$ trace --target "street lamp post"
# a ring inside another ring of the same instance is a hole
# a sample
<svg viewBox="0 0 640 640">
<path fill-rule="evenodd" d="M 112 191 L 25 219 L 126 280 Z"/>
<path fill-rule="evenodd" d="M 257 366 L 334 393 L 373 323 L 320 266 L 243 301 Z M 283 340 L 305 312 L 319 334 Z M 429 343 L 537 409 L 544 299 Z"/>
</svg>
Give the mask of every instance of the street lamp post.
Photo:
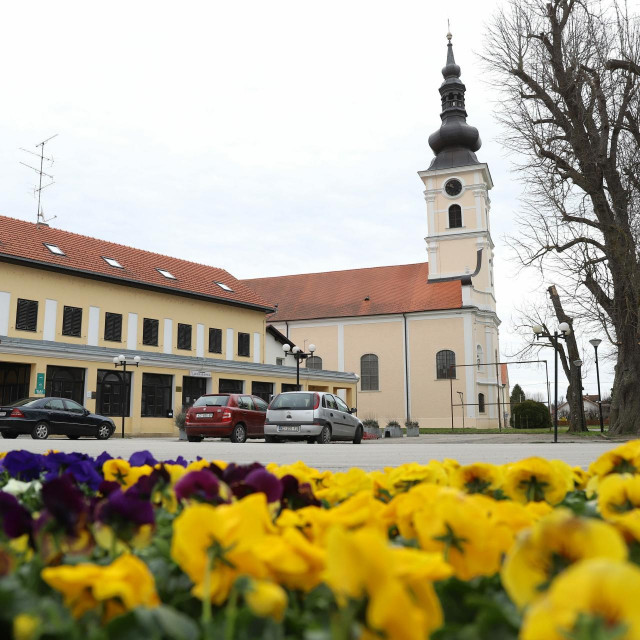
<svg viewBox="0 0 640 640">
<path fill-rule="evenodd" d="M 542 325 L 534 325 L 532 328 L 536 338 L 536 341 L 541 338 L 548 338 L 550 342 L 541 346 L 550 346 L 554 348 L 554 378 L 554 443 L 558 443 L 558 355 L 559 339 L 565 339 L 570 333 L 571 329 L 569 323 L 563 322 L 558 327 L 559 331 L 555 330 L 553 334 L 547 333 Z"/>
<path fill-rule="evenodd" d="M 292 355 L 296 361 L 296 385 L 299 392 L 300 388 L 299 374 L 300 366 L 300 362 L 312 356 L 316 349 L 315 344 L 310 344 L 308 348 L 310 353 L 305 353 L 297 346 L 292 347 L 287 343 L 282 345 L 285 356 Z"/>
<path fill-rule="evenodd" d="M 123 393 L 121 398 L 122 414 L 121 436 L 124 440 L 125 434 L 125 420 L 127 401 L 130 391 L 127 382 L 126 374 L 127 370 L 127 365 L 138 367 L 141 360 L 140 356 L 135 356 L 132 362 L 127 363 L 126 357 L 121 354 L 113 358 L 113 362 L 116 367 L 122 367 L 123 371 L 122 375 L 123 379 L 122 385 Z"/>
<path fill-rule="evenodd" d="M 598 401 L 600 426 L 601 434 L 604 430 L 603 415 L 601 395 L 600 384 L 599 370 L 598 353 L 598 347 L 603 340 L 595 338 L 588 341 L 593 345 L 595 353 L 595 361 L 597 377 Z"/>
</svg>

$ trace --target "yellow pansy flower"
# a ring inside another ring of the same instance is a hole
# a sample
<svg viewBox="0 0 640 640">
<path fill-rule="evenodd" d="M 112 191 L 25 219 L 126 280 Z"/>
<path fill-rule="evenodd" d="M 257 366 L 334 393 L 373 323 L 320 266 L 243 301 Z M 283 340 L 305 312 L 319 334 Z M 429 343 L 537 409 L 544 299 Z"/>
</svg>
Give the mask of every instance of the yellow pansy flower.
<svg viewBox="0 0 640 640">
<path fill-rule="evenodd" d="M 284 589 L 277 584 L 273 582 L 265 580 L 252 580 L 249 589 L 245 594 L 245 601 L 251 610 L 256 616 L 263 617 L 269 617 L 279 622 L 283 619 L 288 601 L 287 595 Z"/>
<path fill-rule="evenodd" d="M 627 556 L 627 547 L 620 533 L 610 524 L 595 519 L 576 516 L 569 509 L 559 508 L 542 518 L 529 529 L 522 532 L 506 556 L 501 573 L 502 582 L 511 599 L 521 608 L 537 598 L 549 585 L 555 576 L 577 561 L 588 558 L 601 557 L 613 560 L 625 560 Z"/>
<path fill-rule="evenodd" d="M 38 617 L 28 614 L 23 613 L 16 616 L 13 621 L 13 640 L 33 640 L 39 636 L 38 631 L 40 624 L 40 620 Z"/>
<path fill-rule="evenodd" d="M 468 465 L 462 466 L 452 471 L 451 478 L 451 485 L 460 490 L 470 494 L 489 494 L 501 487 L 503 470 L 499 466 L 487 463 L 476 463 Z"/>
<path fill-rule="evenodd" d="M 295 463 L 287 465 L 279 465 L 275 463 L 270 463 L 266 465 L 266 470 L 279 478 L 290 475 L 296 478 L 300 484 L 309 484 L 314 489 L 323 486 L 333 474 L 329 471 L 325 471 L 321 472 L 314 468 L 310 467 L 300 460 Z"/>
<path fill-rule="evenodd" d="M 331 505 L 335 505 L 345 500 L 351 496 L 362 491 L 366 491 L 371 492 L 373 485 L 373 481 L 366 472 L 361 469 L 354 467 L 345 472 L 334 473 L 331 477 L 325 480 L 324 487 L 319 488 L 314 491 L 316 498 L 326 501 Z"/>
<path fill-rule="evenodd" d="M 504 473 L 503 490 L 508 497 L 519 502 L 546 501 L 553 505 L 561 502 L 569 491 L 573 490 L 573 475 L 568 465 L 559 464 L 555 461 L 548 461 L 539 457 L 531 457 L 515 463 L 507 465 Z"/>
<path fill-rule="evenodd" d="M 589 475 L 601 478 L 610 474 L 629 473 L 634 474 L 640 472 L 640 440 L 634 440 L 622 444 L 603 454 L 589 466 Z"/>
<path fill-rule="evenodd" d="M 117 482 L 126 487 L 126 479 L 131 467 L 128 461 L 117 458 L 112 458 L 104 462 L 102 468 L 102 473 L 105 480 L 108 481 Z"/>
<path fill-rule="evenodd" d="M 432 459 L 428 464 L 409 463 L 393 468 L 386 468 L 385 471 L 388 477 L 388 485 L 394 494 L 406 491 L 416 485 L 423 483 L 430 483 L 445 486 L 448 484 L 448 475 L 446 470 L 442 463 Z"/>
<path fill-rule="evenodd" d="M 73 616 L 78 618 L 88 611 L 97 607 L 99 603 L 104 602 L 106 607 L 104 614 L 105 621 L 127 610 L 140 606 L 154 607 L 159 604 L 153 576 L 144 562 L 132 554 L 123 554 L 110 565 L 104 566 L 87 563 L 72 566 L 66 565 L 43 569 L 41 573 L 43 580 L 52 587 L 63 594 L 65 603 L 71 610 Z"/>
<path fill-rule="evenodd" d="M 611 634 L 605 637 L 614 637 L 618 640 L 637 640 L 640 636 L 640 608 L 638 604 L 640 597 L 640 569 L 633 564 L 600 558 L 582 561 L 569 568 L 554 581 L 548 592 L 529 609 L 524 619 L 520 636 L 521 640 L 565 640 L 572 637 L 580 618 L 590 618 L 593 623 Z"/>
<path fill-rule="evenodd" d="M 612 474 L 605 477 L 600 481 L 598 489 L 598 507 L 600 512 L 605 519 L 612 520 L 617 520 L 626 513 L 640 508 L 640 475 L 620 474 Z"/>
</svg>

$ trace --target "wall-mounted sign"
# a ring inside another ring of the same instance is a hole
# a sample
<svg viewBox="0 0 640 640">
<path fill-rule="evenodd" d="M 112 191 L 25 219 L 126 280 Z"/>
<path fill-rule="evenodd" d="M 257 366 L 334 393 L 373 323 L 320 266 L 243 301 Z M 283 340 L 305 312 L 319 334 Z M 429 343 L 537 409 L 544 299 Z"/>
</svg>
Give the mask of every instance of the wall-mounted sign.
<svg viewBox="0 0 640 640">
<path fill-rule="evenodd" d="M 45 374 L 43 373 L 37 373 L 37 378 L 36 383 L 35 394 L 40 394 L 44 395 L 45 393 Z"/>
<path fill-rule="evenodd" d="M 192 377 L 211 378 L 211 372 L 209 371 L 191 370 L 189 375 Z"/>
</svg>

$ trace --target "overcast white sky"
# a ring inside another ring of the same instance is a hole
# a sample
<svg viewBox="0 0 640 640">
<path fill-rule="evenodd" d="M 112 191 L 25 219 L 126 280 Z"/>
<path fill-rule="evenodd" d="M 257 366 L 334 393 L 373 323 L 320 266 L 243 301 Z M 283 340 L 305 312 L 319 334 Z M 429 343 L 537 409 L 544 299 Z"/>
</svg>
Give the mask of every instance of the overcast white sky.
<svg viewBox="0 0 640 640">
<path fill-rule="evenodd" d="M 439 125 L 441 68 L 445 63 L 447 19 L 451 20 L 455 56 L 467 88 L 468 122 L 480 129 L 483 145 L 477 156 L 489 164 L 495 185 L 491 193 L 495 267 L 503 357 L 513 352 L 521 340 L 511 332 L 513 309 L 543 287 L 535 277 L 517 276 L 504 242 L 504 234 L 513 233 L 520 186 L 499 143 L 500 134 L 491 112 L 498 97 L 484 82 L 477 54 L 483 48 L 483 25 L 498 5 L 497 1 L 346 1 L 142 2 L 85 2 L 16 2 L 5 4 L 0 29 L 0 57 L 3 61 L 2 106 L 0 113 L 0 213 L 35 222 L 37 205 L 31 194 L 37 176 L 18 163 L 35 159 L 20 151 L 58 133 L 46 150 L 54 156 L 55 185 L 43 192 L 45 216 L 56 216 L 52 226 L 224 268 L 241 278 L 425 261 L 426 208 L 417 172 L 428 167 L 432 154 L 426 139 Z M 532 391 L 545 388 L 524 371 L 510 377 Z M 610 365 L 602 373 L 603 395 L 614 379 Z M 596 393 L 594 370 L 589 372 L 584 392 Z"/>
</svg>

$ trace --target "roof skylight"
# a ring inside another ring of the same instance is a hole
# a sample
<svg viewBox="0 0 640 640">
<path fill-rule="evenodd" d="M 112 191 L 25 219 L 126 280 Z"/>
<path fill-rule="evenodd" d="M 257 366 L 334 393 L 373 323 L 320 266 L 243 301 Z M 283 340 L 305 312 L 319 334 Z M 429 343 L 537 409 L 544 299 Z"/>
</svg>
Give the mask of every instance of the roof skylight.
<svg viewBox="0 0 640 640">
<path fill-rule="evenodd" d="M 103 258 L 110 266 L 122 269 L 124 268 L 116 259 L 105 257 L 103 255 Z"/>
<path fill-rule="evenodd" d="M 216 284 L 221 288 L 226 291 L 233 292 L 233 289 L 227 285 L 221 282 L 215 281 L 215 285 Z"/>
<path fill-rule="evenodd" d="M 169 272 L 169 271 L 157 268 L 157 271 L 166 278 L 176 280 L 177 278 Z"/>
<path fill-rule="evenodd" d="M 52 253 L 57 255 L 66 256 L 65 252 L 56 245 L 44 242 L 44 246 Z"/>
</svg>

